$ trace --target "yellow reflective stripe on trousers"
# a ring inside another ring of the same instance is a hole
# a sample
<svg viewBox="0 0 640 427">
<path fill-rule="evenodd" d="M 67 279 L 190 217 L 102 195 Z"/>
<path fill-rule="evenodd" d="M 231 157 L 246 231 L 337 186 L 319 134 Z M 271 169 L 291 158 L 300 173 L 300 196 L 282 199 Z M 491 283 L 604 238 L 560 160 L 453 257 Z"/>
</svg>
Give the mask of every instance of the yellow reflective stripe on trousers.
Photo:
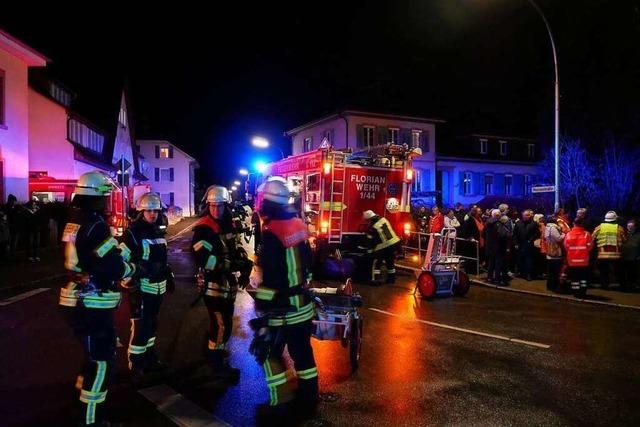
<svg viewBox="0 0 640 427">
<path fill-rule="evenodd" d="M 121 254 L 123 258 L 125 261 L 129 261 L 131 258 L 131 251 L 128 247 L 124 242 L 123 242 L 118 245 L 118 246 L 121 252 Z"/>
<path fill-rule="evenodd" d="M 203 240 L 196 242 L 193 246 L 194 250 L 197 251 L 198 251 L 204 247 L 205 248 L 210 251 L 212 251 L 213 248 L 211 244 L 208 242 L 204 240 Z"/>
<path fill-rule="evenodd" d="M 268 301 L 272 301 L 274 298 L 277 291 L 274 289 L 262 286 L 257 288 L 256 294 L 256 298 L 261 300 Z"/>
<path fill-rule="evenodd" d="M 156 282 L 151 282 L 147 279 L 143 278 L 140 282 L 140 288 L 142 292 L 155 295 L 163 295 L 166 291 L 166 281 Z"/>
<path fill-rule="evenodd" d="M 146 345 L 141 345 L 143 346 L 137 345 L 129 344 L 128 353 L 131 354 L 142 354 L 146 352 Z"/>
<path fill-rule="evenodd" d="M 207 270 L 213 270 L 215 267 L 217 263 L 217 257 L 214 255 L 210 255 L 208 258 L 206 263 L 204 267 L 206 271 Z"/>
<path fill-rule="evenodd" d="M 317 366 L 309 369 L 296 372 L 297 376 L 302 379 L 310 379 L 318 376 Z"/>
<path fill-rule="evenodd" d="M 267 379 L 266 377 L 268 387 L 277 387 L 277 386 L 285 384 L 287 381 L 286 372 L 282 372 L 282 373 L 275 375 L 271 376 L 267 376 Z"/>
<path fill-rule="evenodd" d="M 146 347 L 148 348 L 154 346 L 155 344 L 156 337 L 154 336 L 155 337 L 151 337 L 148 339 Z"/>
<path fill-rule="evenodd" d="M 109 309 L 117 307 L 120 301 L 121 297 L 120 292 L 112 292 L 108 291 L 106 292 L 102 292 L 102 295 L 97 294 L 82 297 L 82 302 L 85 307 L 90 308 L 105 309 Z"/>
<path fill-rule="evenodd" d="M 106 391 L 102 392 L 93 392 L 85 390 L 81 390 L 80 397 L 80 401 L 84 403 L 101 403 L 105 401 L 107 392 Z"/>
<path fill-rule="evenodd" d="M 77 290 L 78 285 L 74 282 L 69 282 L 66 286 L 60 289 L 59 305 L 63 306 L 72 307 L 77 306 L 78 299 L 78 288 Z"/>
<path fill-rule="evenodd" d="M 112 237 L 109 237 L 99 246 L 95 249 L 95 252 L 97 256 L 101 258 L 105 255 L 113 248 L 117 247 L 118 243 L 116 239 Z"/>
<path fill-rule="evenodd" d="M 270 318 L 268 322 L 269 326 L 279 326 L 290 325 L 299 323 L 310 320 L 314 317 L 315 313 L 314 307 L 313 303 L 309 303 L 296 312 L 290 313 L 282 317 Z"/>
<path fill-rule="evenodd" d="M 269 386 L 268 384 L 268 388 L 270 396 L 270 406 L 274 406 L 278 404 L 278 398 L 277 391 L 275 386 Z M 272 375 L 272 371 L 269 362 L 269 360 L 266 360 L 263 364 L 263 368 L 265 372 L 265 375 L 267 379 L 271 377 Z"/>
<path fill-rule="evenodd" d="M 97 366 L 96 373 L 92 387 L 90 391 L 82 390 L 80 398 L 81 402 L 83 397 L 83 392 L 90 393 L 94 396 L 98 394 L 104 382 L 107 366 L 107 361 L 96 361 Z M 96 404 L 99 403 L 97 400 L 91 400 L 93 401 L 83 402 L 87 404 L 87 410 L 85 420 L 86 424 L 91 424 L 95 422 L 95 418 Z M 104 395 L 106 398 L 106 393 Z"/>
</svg>

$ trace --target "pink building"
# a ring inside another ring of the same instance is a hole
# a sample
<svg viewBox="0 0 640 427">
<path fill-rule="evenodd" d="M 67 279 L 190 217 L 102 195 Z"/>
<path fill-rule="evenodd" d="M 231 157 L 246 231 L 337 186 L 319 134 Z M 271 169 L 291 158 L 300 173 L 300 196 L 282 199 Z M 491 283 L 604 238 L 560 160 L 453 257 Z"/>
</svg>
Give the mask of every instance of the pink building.
<svg viewBox="0 0 640 427">
<path fill-rule="evenodd" d="M 14 194 L 19 200 L 28 200 L 29 156 L 29 122 L 30 118 L 29 107 L 28 70 L 32 67 L 42 67 L 46 66 L 48 59 L 28 46 L 4 32 L 0 30 L 0 201 L 5 202 L 8 194 Z"/>
</svg>

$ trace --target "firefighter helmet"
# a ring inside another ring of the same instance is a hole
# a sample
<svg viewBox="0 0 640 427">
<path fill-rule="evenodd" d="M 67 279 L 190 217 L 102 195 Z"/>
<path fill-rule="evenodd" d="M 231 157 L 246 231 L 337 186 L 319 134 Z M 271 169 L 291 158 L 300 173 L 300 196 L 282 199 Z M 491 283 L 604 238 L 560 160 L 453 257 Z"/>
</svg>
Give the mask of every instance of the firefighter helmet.
<svg viewBox="0 0 640 427">
<path fill-rule="evenodd" d="M 207 203 L 212 204 L 217 204 L 226 203 L 230 202 L 230 196 L 228 191 L 225 187 L 217 185 L 211 185 L 207 190 L 205 194 L 205 198 Z"/>
<path fill-rule="evenodd" d="M 80 195 L 84 195 L 97 197 L 101 197 L 110 195 L 114 187 L 113 181 L 105 174 L 99 171 L 91 171 L 93 172 L 88 172 L 81 175 L 78 180 L 75 189 L 75 194 Z"/>
<path fill-rule="evenodd" d="M 162 203 L 160 197 L 157 193 L 152 192 L 148 192 L 139 197 L 136 203 L 136 210 L 140 211 L 147 210 L 162 210 Z"/>
<path fill-rule="evenodd" d="M 279 180 L 272 180 L 265 183 L 263 190 L 263 200 L 267 200 L 279 205 L 286 205 L 290 204 L 290 192 L 285 183 Z"/>
<path fill-rule="evenodd" d="M 375 212 L 371 210 L 367 210 L 363 212 L 363 218 L 368 220 L 376 216 Z"/>
</svg>

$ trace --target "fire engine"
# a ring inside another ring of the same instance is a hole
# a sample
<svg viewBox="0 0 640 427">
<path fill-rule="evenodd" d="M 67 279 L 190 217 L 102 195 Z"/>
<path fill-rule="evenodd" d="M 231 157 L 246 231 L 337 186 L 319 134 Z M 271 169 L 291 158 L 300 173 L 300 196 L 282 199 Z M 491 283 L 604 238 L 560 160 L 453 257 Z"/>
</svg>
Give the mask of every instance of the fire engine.
<svg viewBox="0 0 640 427">
<path fill-rule="evenodd" d="M 294 201 L 305 214 L 318 243 L 338 248 L 354 248 L 366 230 L 366 223 L 361 216 L 364 210 L 372 210 L 379 215 L 387 218 L 399 235 L 408 233 L 413 225 L 410 216 L 411 186 L 414 176 L 414 172 L 411 166 L 412 158 L 421 154 L 420 148 L 410 149 L 405 146 L 389 145 L 373 148 L 365 153 L 353 153 L 347 150 L 336 150 L 329 146 L 314 151 L 292 156 L 267 165 L 263 175 L 263 180 L 273 175 L 285 178 L 290 189 L 295 196 Z"/>
<path fill-rule="evenodd" d="M 122 235 L 128 224 L 127 211 L 133 200 L 146 192 L 150 191 L 150 185 L 145 184 L 141 184 L 130 187 L 122 187 L 113 181 L 113 190 L 107 201 L 107 221 L 111 229 L 113 235 L 118 236 Z M 29 179 L 29 194 L 41 201 L 70 203 L 73 197 L 77 180 L 71 179 L 57 179 L 48 175 L 43 172 L 31 172 Z"/>
</svg>

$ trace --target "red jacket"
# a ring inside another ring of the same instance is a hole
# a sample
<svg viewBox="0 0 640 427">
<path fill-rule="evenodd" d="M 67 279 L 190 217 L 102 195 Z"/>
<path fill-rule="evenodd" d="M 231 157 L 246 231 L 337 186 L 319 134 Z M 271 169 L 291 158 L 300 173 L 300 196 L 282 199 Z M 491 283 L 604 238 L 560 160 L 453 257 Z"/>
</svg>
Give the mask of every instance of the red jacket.
<svg viewBox="0 0 640 427">
<path fill-rule="evenodd" d="M 587 267 L 589 264 L 589 253 L 593 246 L 593 240 L 591 234 L 582 227 L 575 226 L 565 235 L 564 244 L 567 255 L 567 264 L 571 267 Z"/>
<path fill-rule="evenodd" d="M 436 215 L 431 217 L 429 223 L 429 232 L 432 233 L 440 233 L 444 227 L 444 216 L 441 212 Z"/>
</svg>

